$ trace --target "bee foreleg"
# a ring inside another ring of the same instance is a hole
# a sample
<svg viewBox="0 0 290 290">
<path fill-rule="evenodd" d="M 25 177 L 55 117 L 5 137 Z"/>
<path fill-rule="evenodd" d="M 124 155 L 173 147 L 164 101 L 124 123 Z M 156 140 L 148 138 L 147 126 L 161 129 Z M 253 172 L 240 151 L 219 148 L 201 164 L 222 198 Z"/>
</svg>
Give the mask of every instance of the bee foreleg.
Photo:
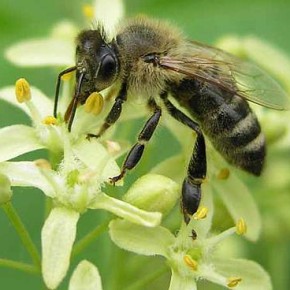
<svg viewBox="0 0 290 290">
<path fill-rule="evenodd" d="M 165 93 L 161 95 L 161 96 L 168 111 L 174 118 L 190 128 L 196 132 L 197 136 L 194 147 L 190 162 L 188 167 L 187 176 L 183 182 L 182 191 L 182 200 L 181 200 L 184 217 L 185 222 L 188 223 L 190 220 L 190 216 L 194 214 L 198 209 L 201 197 L 201 185 L 206 176 L 207 167 L 206 162 L 206 158 L 205 141 L 202 133 L 200 129 L 198 124 L 192 120 L 186 115 L 175 107 L 167 98 L 167 94 Z"/>
<path fill-rule="evenodd" d="M 122 111 L 122 107 L 123 103 L 127 100 L 127 88 L 126 83 L 124 83 L 117 97 L 116 98 L 114 103 L 110 111 L 105 119 L 105 121 L 97 134 L 87 134 L 87 139 L 89 139 L 92 137 L 98 138 L 109 128 L 118 120 L 120 116 Z"/>
<path fill-rule="evenodd" d="M 154 112 L 150 118 L 148 119 L 143 128 L 141 132 L 139 133 L 137 143 L 132 147 L 127 156 L 123 164 L 120 175 L 119 175 L 110 179 L 113 184 L 119 180 L 122 179 L 125 174 L 127 170 L 131 170 L 132 169 L 137 165 L 141 158 L 146 144 L 149 141 L 153 134 L 158 124 L 159 120 L 161 116 L 161 108 L 152 100 L 149 101 L 149 105 L 152 109 L 153 107 Z"/>
</svg>

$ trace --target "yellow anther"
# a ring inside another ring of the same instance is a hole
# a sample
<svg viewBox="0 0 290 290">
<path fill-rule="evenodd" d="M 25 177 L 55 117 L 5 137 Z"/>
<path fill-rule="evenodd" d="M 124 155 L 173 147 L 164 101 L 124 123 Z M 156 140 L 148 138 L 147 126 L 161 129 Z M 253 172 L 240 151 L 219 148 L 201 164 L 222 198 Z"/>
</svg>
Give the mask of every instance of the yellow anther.
<svg viewBox="0 0 290 290">
<path fill-rule="evenodd" d="M 244 219 L 242 218 L 241 218 L 237 221 L 236 226 L 236 233 L 239 235 L 244 235 L 247 231 L 247 226 Z"/>
<path fill-rule="evenodd" d="M 189 255 L 185 255 L 183 258 L 183 260 L 187 266 L 191 268 L 192 270 L 196 271 L 198 268 L 198 264 L 196 260 L 192 259 L 193 258 Z"/>
<path fill-rule="evenodd" d="M 31 98 L 31 92 L 29 83 L 23 78 L 21 78 L 17 80 L 15 84 L 15 93 L 17 101 L 20 103 L 26 102 L 30 100 Z"/>
<path fill-rule="evenodd" d="M 72 77 L 74 73 L 74 71 L 66 73 L 65 74 L 61 76 L 61 80 L 66 81 L 70 80 Z"/>
<path fill-rule="evenodd" d="M 225 180 L 229 178 L 230 172 L 228 168 L 223 168 L 223 170 L 222 168 L 218 174 L 217 173 L 217 178 L 223 180 Z"/>
<path fill-rule="evenodd" d="M 228 279 L 227 286 L 231 288 L 235 287 L 243 280 L 239 277 L 231 277 L 229 278 Z"/>
<path fill-rule="evenodd" d="M 104 102 L 102 95 L 96 92 L 94 92 L 88 97 L 85 103 L 84 108 L 87 113 L 91 113 L 95 115 L 97 115 L 101 112 L 103 108 Z"/>
<path fill-rule="evenodd" d="M 42 121 L 43 124 L 48 125 L 56 125 L 57 123 L 57 119 L 55 117 L 51 116 L 46 116 L 48 117 L 45 117 Z"/>
<path fill-rule="evenodd" d="M 34 164 L 38 167 L 42 169 L 52 169 L 52 167 L 48 160 L 44 159 L 38 159 L 34 161 Z"/>
<path fill-rule="evenodd" d="M 193 219 L 198 220 L 200 220 L 206 218 L 208 213 L 208 209 L 209 208 L 205 207 L 201 206 L 203 207 L 199 207 L 197 211 L 193 216 Z"/>
<path fill-rule="evenodd" d="M 86 18 L 90 20 L 94 18 L 94 10 L 93 6 L 89 4 L 84 4 L 82 8 L 83 14 Z"/>
</svg>

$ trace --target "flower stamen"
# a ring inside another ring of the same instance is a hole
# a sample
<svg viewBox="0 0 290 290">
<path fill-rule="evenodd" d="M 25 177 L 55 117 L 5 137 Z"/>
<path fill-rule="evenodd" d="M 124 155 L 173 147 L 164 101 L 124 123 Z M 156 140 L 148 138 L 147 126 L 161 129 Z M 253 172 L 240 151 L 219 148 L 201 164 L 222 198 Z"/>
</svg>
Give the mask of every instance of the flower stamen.
<svg viewBox="0 0 290 290">
<path fill-rule="evenodd" d="M 228 168 L 222 168 L 217 175 L 217 178 L 221 180 L 225 180 L 229 178 L 230 172 Z"/>
<path fill-rule="evenodd" d="M 31 92 L 29 83 L 23 78 L 21 78 L 17 80 L 15 84 L 15 93 L 17 101 L 20 103 L 26 102 L 30 100 L 31 98 Z"/>
<path fill-rule="evenodd" d="M 235 287 L 243 280 L 239 277 L 231 277 L 229 278 L 228 279 L 227 286 L 231 288 Z"/>
<path fill-rule="evenodd" d="M 236 233 L 239 235 L 244 235 L 247 231 L 247 226 L 244 219 L 242 218 L 241 218 L 237 221 L 236 226 Z"/>
<path fill-rule="evenodd" d="M 84 108 L 87 113 L 91 113 L 95 115 L 97 115 L 101 112 L 103 108 L 104 102 L 102 95 L 96 92 L 93 92 L 87 99 L 85 103 Z"/>
<path fill-rule="evenodd" d="M 187 266 L 191 268 L 193 271 L 197 271 L 198 267 L 198 264 L 196 260 L 192 259 L 193 258 L 189 255 L 185 255 L 183 258 L 183 260 Z"/>
<path fill-rule="evenodd" d="M 42 121 L 43 124 L 48 125 L 56 125 L 57 123 L 57 119 L 55 117 L 51 116 L 46 116 Z"/>
<path fill-rule="evenodd" d="M 38 167 L 42 169 L 52 169 L 52 167 L 49 161 L 45 159 L 38 159 L 34 161 L 34 164 Z"/>
<path fill-rule="evenodd" d="M 201 206 L 203 207 L 198 208 L 197 212 L 193 215 L 193 219 L 198 220 L 200 220 L 206 218 L 208 213 L 208 209 L 209 208 L 205 207 Z"/>
</svg>

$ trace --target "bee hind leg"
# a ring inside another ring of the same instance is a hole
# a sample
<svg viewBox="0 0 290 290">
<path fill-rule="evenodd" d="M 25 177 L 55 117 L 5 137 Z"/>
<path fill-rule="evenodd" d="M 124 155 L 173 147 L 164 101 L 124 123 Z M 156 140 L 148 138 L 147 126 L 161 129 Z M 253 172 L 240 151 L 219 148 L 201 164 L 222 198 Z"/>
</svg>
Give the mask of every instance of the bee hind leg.
<svg viewBox="0 0 290 290">
<path fill-rule="evenodd" d="M 182 206 L 182 210 L 184 215 L 184 221 L 189 224 L 190 218 L 197 210 L 199 206 L 201 198 L 201 185 L 206 176 L 206 158 L 205 143 L 204 138 L 202 134 L 198 134 L 195 143 L 192 156 L 191 157 L 190 162 L 188 167 L 187 176 L 184 180 L 182 188 L 182 198 L 181 202 Z"/>
<path fill-rule="evenodd" d="M 170 115 L 180 122 L 187 126 L 196 132 L 197 135 L 192 155 L 189 163 L 187 172 L 187 176 L 184 180 L 182 188 L 181 206 L 184 216 L 184 221 L 188 224 L 192 215 L 196 212 L 199 206 L 201 198 L 201 185 L 206 176 L 207 167 L 206 160 L 206 153 L 204 136 L 203 135 L 198 124 L 174 106 L 167 98 L 167 93 L 163 93 L 161 97 Z"/>
</svg>

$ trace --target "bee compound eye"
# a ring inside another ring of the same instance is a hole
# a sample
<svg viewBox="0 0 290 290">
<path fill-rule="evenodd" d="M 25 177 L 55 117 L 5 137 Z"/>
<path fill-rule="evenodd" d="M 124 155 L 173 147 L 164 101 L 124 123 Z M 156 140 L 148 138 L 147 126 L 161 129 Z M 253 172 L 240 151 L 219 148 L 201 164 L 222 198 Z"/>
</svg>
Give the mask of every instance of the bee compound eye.
<svg viewBox="0 0 290 290">
<path fill-rule="evenodd" d="M 117 66 L 115 58 L 112 55 L 108 54 L 105 56 L 104 56 L 101 62 L 101 64 L 99 72 L 99 77 L 101 77 L 103 81 L 110 81 L 115 75 Z"/>
</svg>

